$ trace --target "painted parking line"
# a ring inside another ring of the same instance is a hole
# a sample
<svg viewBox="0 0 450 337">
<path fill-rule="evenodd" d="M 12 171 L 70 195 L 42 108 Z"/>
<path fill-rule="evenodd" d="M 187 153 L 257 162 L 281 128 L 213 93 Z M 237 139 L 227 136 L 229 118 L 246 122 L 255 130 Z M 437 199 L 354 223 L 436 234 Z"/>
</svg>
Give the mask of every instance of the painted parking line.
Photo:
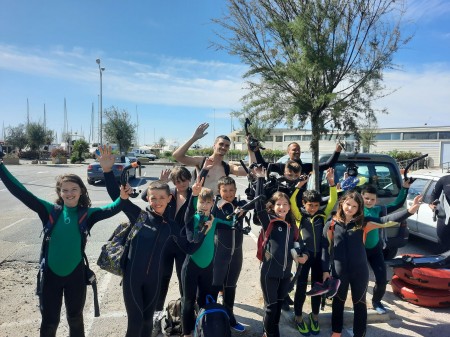
<svg viewBox="0 0 450 337">
<path fill-rule="evenodd" d="M 99 284 L 98 291 L 98 298 L 99 306 L 101 309 L 102 305 L 102 301 L 106 292 L 111 281 L 112 274 L 110 273 L 106 273 L 105 277 L 103 278 L 101 283 Z M 92 303 L 89 310 L 89 314 L 87 316 L 87 320 L 85 317 L 85 332 L 86 336 L 89 336 L 94 322 L 94 314 L 95 310 L 94 308 L 94 304 Z M 100 317 L 104 317 L 103 313 Z"/>
<path fill-rule="evenodd" d="M 0 229 L 0 232 L 5 230 L 11 227 L 16 225 L 21 222 L 25 220 L 37 220 L 40 218 L 23 218 L 21 219 L 20 219 L 13 223 L 5 227 Z"/>
</svg>

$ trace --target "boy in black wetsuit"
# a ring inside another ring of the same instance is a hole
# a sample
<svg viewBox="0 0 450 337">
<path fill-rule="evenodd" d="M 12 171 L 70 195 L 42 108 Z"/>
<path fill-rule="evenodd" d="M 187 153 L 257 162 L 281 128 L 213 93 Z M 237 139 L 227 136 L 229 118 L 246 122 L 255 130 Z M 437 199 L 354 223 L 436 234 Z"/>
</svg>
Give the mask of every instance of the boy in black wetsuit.
<svg viewBox="0 0 450 337">
<path fill-rule="evenodd" d="M 174 241 L 182 250 L 189 254 L 193 253 L 201 244 L 205 236 L 200 232 L 197 242 L 188 242 L 186 237 L 181 235 L 179 226 L 170 216 L 168 209 L 172 197 L 169 186 L 163 181 L 154 181 L 149 184 L 147 192 L 148 207 L 144 210 L 129 201 L 124 206 L 123 211 L 133 224 L 139 219 L 144 219 L 144 224 L 130 243 L 130 249 L 125 261 L 125 267 L 123 277 L 123 293 L 128 321 L 126 337 L 149 337 L 153 329 L 153 317 L 160 293 L 161 283 L 165 269 L 164 262 L 170 254 L 169 248 Z M 108 191 L 112 197 L 118 186 L 111 171 L 105 173 L 105 181 Z M 104 152 L 98 159 L 105 169 L 110 161 L 108 152 Z"/>
<path fill-rule="evenodd" d="M 319 334 L 320 328 L 318 319 L 321 297 L 316 295 L 311 298 L 311 304 L 312 312 L 308 315 L 310 324 L 308 326 L 303 318 L 303 305 L 306 298 L 306 292 L 309 273 L 311 269 L 311 284 L 322 281 L 323 275 L 321 259 L 322 251 L 321 245 L 323 228 L 333 209 L 337 200 L 337 191 L 334 182 L 334 170 L 330 167 L 325 174 L 330 188 L 330 196 L 327 205 L 324 209 L 320 209 L 320 205 L 322 200 L 320 193 L 314 190 L 303 191 L 302 202 L 303 207 L 299 208 L 296 202 L 296 196 L 299 191 L 298 187 L 291 197 L 291 210 L 297 222 L 302 238 L 306 245 L 309 256 L 308 261 L 302 265 L 296 284 L 296 288 L 294 300 L 295 321 L 297 329 L 302 335 L 307 336 L 311 333 L 315 335 Z"/>
<path fill-rule="evenodd" d="M 216 226 L 216 242 L 214 259 L 213 264 L 213 286 L 223 288 L 223 304 L 229 312 L 230 316 L 230 326 L 236 331 L 241 332 L 245 331 L 245 327 L 236 320 L 233 314 L 233 309 L 236 291 L 236 287 L 242 266 L 243 260 L 243 252 L 242 250 L 243 236 L 242 228 L 243 224 L 243 217 L 241 213 L 236 217 L 233 213 L 236 208 L 245 205 L 246 201 L 239 201 L 236 197 L 236 184 L 233 178 L 225 176 L 219 179 L 218 184 L 219 195 L 216 198 L 212 214 L 215 218 L 214 222 Z"/>
</svg>

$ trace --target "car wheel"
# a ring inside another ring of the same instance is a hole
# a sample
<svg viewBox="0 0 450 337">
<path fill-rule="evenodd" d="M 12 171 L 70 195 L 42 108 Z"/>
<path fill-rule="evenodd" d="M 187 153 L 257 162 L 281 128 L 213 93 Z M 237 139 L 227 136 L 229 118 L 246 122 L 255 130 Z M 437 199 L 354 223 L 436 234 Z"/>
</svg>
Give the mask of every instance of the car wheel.
<svg viewBox="0 0 450 337">
<path fill-rule="evenodd" d="M 383 250 L 384 260 L 390 260 L 396 257 L 397 256 L 398 248 L 387 248 Z"/>
<path fill-rule="evenodd" d="M 93 185 L 94 184 L 94 180 L 90 179 L 87 179 L 87 181 L 89 185 Z"/>
</svg>

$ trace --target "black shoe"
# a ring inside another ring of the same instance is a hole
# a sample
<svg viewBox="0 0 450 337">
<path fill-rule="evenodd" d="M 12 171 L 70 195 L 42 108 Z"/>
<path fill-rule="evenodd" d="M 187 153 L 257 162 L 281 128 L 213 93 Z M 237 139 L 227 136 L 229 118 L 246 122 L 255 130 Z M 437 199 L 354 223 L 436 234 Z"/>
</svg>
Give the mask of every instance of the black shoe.
<svg viewBox="0 0 450 337">
<path fill-rule="evenodd" d="M 311 288 L 311 290 L 307 292 L 306 291 L 306 295 L 311 296 L 318 296 L 324 294 L 328 292 L 328 285 L 320 283 L 321 282 L 315 282 Z"/>
<path fill-rule="evenodd" d="M 330 278 L 325 281 L 328 281 L 328 290 L 326 294 L 327 299 L 328 298 L 331 298 L 335 296 L 338 290 L 341 283 L 342 282 L 338 279 L 330 277 Z"/>
</svg>

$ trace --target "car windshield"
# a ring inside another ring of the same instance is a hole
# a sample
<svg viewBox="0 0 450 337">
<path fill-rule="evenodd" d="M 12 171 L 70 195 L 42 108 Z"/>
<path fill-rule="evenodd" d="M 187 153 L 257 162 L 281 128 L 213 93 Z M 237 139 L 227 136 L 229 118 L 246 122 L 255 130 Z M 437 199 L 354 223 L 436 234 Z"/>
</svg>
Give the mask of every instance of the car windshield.
<svg viewBox="0 0 450 337">
<path fill-rule="evenodd" d="M 414 199 L 415 197 L 423 192 L 425 187 L 429 180 L 420 178 L 417 178 L 411 185 L 408 191 L 407 199 L 410 200 Z"/>
</svg>

